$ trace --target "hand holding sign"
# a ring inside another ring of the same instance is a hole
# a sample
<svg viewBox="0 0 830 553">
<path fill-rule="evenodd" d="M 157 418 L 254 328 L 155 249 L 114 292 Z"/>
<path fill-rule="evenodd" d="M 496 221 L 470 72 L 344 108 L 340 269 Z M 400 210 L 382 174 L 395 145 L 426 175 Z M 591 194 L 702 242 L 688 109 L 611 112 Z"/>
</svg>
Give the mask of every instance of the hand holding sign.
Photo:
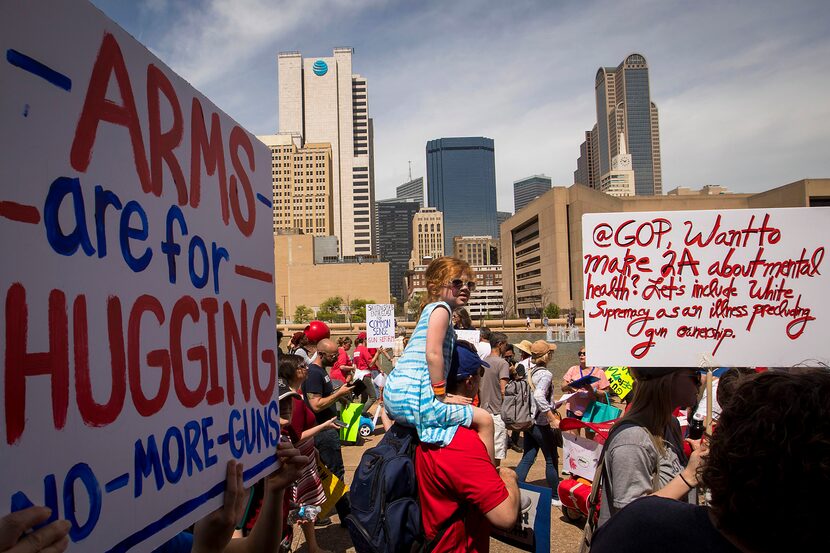
<svg viewBox="0 0 830 553">
<path fill-rule="evenodd" d="M 0 552 L 7 553 L 31 553 L 41 551 L 47 551 L 55 553 L 65 551 L 69 544 L 68 534 L 71 526 L 69 522 L 65 520 L 55 521 L 30 533 L 31 529 L 46 522 L 52 513 L 50 509 L 43 507 L 30 507 L 7 515 L 0 519 Z"/>
<path fill-rule="evenodd" d="M 227 466 L 223 506 L 196 523 L 194 530 L 194 540 L 192 553 L 222 553 L 231 539 L 237 523 L 242 517 L 244 509 L 246 496 L 243 481 L 243 465 L 234 461 L 228 461 Z"/>
</svg>

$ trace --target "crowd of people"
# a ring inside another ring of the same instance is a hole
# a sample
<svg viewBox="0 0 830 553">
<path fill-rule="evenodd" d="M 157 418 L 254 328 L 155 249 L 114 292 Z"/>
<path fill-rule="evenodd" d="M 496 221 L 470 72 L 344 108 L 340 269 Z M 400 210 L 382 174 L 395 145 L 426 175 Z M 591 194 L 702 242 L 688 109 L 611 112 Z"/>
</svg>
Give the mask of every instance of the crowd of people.
<svg viewBox="0 0 830 553">
<path fill-rule="evenodd" d="M 363 416 L 376 409 L 387 430 L 396 424 L 416 431 L 419 442 L 414 454 L 424 537 L 433 551 L 488 552 L 491 527 L 509 529 L 516 523 L 522 501 L 519 484 L 525 481 L 540 452 L 553 506 L 559 508 L 559 449 L 563 444 L 561 418 L 582 419 L 595 402 L 611 402 L 610 384 L 603 368 L 586 366 L 584 347 L 558 384 L 550 368 L 557 346 L 544 340 L 510 342 L 506 334 L 480 327 L 478 344 L 457 340 L 454 329 L 469 330 L 473 326 L 465 307 L 476 286 L 471 266 L 456 258 L 435 259 L 424 274 L 427 289 L 418 322 L 409 337 L 401 328 L 391 350 L 368 348 L 365 332 L 333 342 L 328 325 L 318 320 L 293 335 L 279 358 L 279 411 L 283 438 L 277 450 L 281 468 L 255 485 L 251 495 L 243 489 L 241 464 L 228 462 L 224 506 L 156 550 L 164 553 L 241 552 L 290 550 L 295 527 L 299 525 L 310 553 L 326 553 L 314 530 L 332 523 L 330 518 L 296 516 L 298 507 L 324 505 L 323 471 L 347 481 L 341 448 L 339 410 L 348 403 L 359 403 Z M 634 386 L 603 445 L 582 551 L 679 551 L 750 552 L 818 550 L 825 541 L 821 530 L 830 483 L 830 372 L 826 368 L 757 370 L 734 368 L 715 371 L 711 399 L 704 395 L 705 374 L 693 367 L 632 367 Z M 39 526 L 51 516 L 45 507 L 31 507 L 0 519 L 0 552 L 63 551 L 68 545 L 69 524 L 62 520 Z M 706 411 L 709 402 L 714 422 L 702 439 L 689 439 L 678 421 Z M 528 420 L 517 424 L 516 412 L 504 413 L 509 396 L 526 386 L 529 391 Z M 334 505 L 340 524 L 345 525 L 351 509 L 348 492 Z M 509 448 L 522 452 L 515 470 L 503 465 Z M 394 366 L 388 375 L 378 368 L 382 355 Z M 555 395 L 570 394 L 559 409 Z"/>
</svg>

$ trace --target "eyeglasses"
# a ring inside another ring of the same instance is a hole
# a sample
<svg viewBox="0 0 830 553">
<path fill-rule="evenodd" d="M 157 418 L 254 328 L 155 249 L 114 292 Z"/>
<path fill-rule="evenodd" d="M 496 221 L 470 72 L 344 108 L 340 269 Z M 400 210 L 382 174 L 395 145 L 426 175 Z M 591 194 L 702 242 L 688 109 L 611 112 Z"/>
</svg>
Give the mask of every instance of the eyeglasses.
<svg viewBox="0 0 830 553">
<path fill-rule="evenodd" d="M 450 282 L 450 286 L 455 289 L 459 290 L 465 286 L 472 292 L 476 287 L 476 283 L 473 281 L 469 281 L 465 282 L 461 279 L 455 279 Z"/>
<path fill-rule="evenodd" d="M 586 354 L 587 353 L 583 351 L 579 351 L 581 352 L 578 352 L 578 356 L 585 356 Z"/>
</svg>

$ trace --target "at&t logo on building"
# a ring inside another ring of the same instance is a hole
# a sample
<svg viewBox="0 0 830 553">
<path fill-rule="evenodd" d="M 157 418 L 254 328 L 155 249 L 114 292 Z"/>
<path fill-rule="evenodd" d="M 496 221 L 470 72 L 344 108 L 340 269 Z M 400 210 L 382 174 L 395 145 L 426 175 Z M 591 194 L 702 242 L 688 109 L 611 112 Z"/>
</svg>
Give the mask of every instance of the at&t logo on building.
<svg viewBox="0 0 830 553">
<path fill-rule="evenodd" d="M 312 69 L 315 75 L 322 76 L 326 74 L 328 70 L 328 66 L 324 60 L 318 58 L 313 64 Z"/>
</svg>

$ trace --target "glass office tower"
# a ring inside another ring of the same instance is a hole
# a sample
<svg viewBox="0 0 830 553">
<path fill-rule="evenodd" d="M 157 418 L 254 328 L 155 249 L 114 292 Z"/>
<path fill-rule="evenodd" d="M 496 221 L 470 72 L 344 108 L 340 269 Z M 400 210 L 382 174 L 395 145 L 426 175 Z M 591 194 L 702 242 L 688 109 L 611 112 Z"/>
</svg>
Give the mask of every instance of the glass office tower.
<svg viewBox="0 0 830 553">
<path fill-rule="evenodd" d="M 427 202 L 430 207 L 434 207 L 443 213 L 445 253 L 453 251 L 453 237 L 458 236 L 497 236 L 495 165 L 494 158 L 494 140 L 482 137 L 463 137 L 459 138 L 443 138 L 429 141 L 426 146 L 427 168 Z"/>
</svg>

